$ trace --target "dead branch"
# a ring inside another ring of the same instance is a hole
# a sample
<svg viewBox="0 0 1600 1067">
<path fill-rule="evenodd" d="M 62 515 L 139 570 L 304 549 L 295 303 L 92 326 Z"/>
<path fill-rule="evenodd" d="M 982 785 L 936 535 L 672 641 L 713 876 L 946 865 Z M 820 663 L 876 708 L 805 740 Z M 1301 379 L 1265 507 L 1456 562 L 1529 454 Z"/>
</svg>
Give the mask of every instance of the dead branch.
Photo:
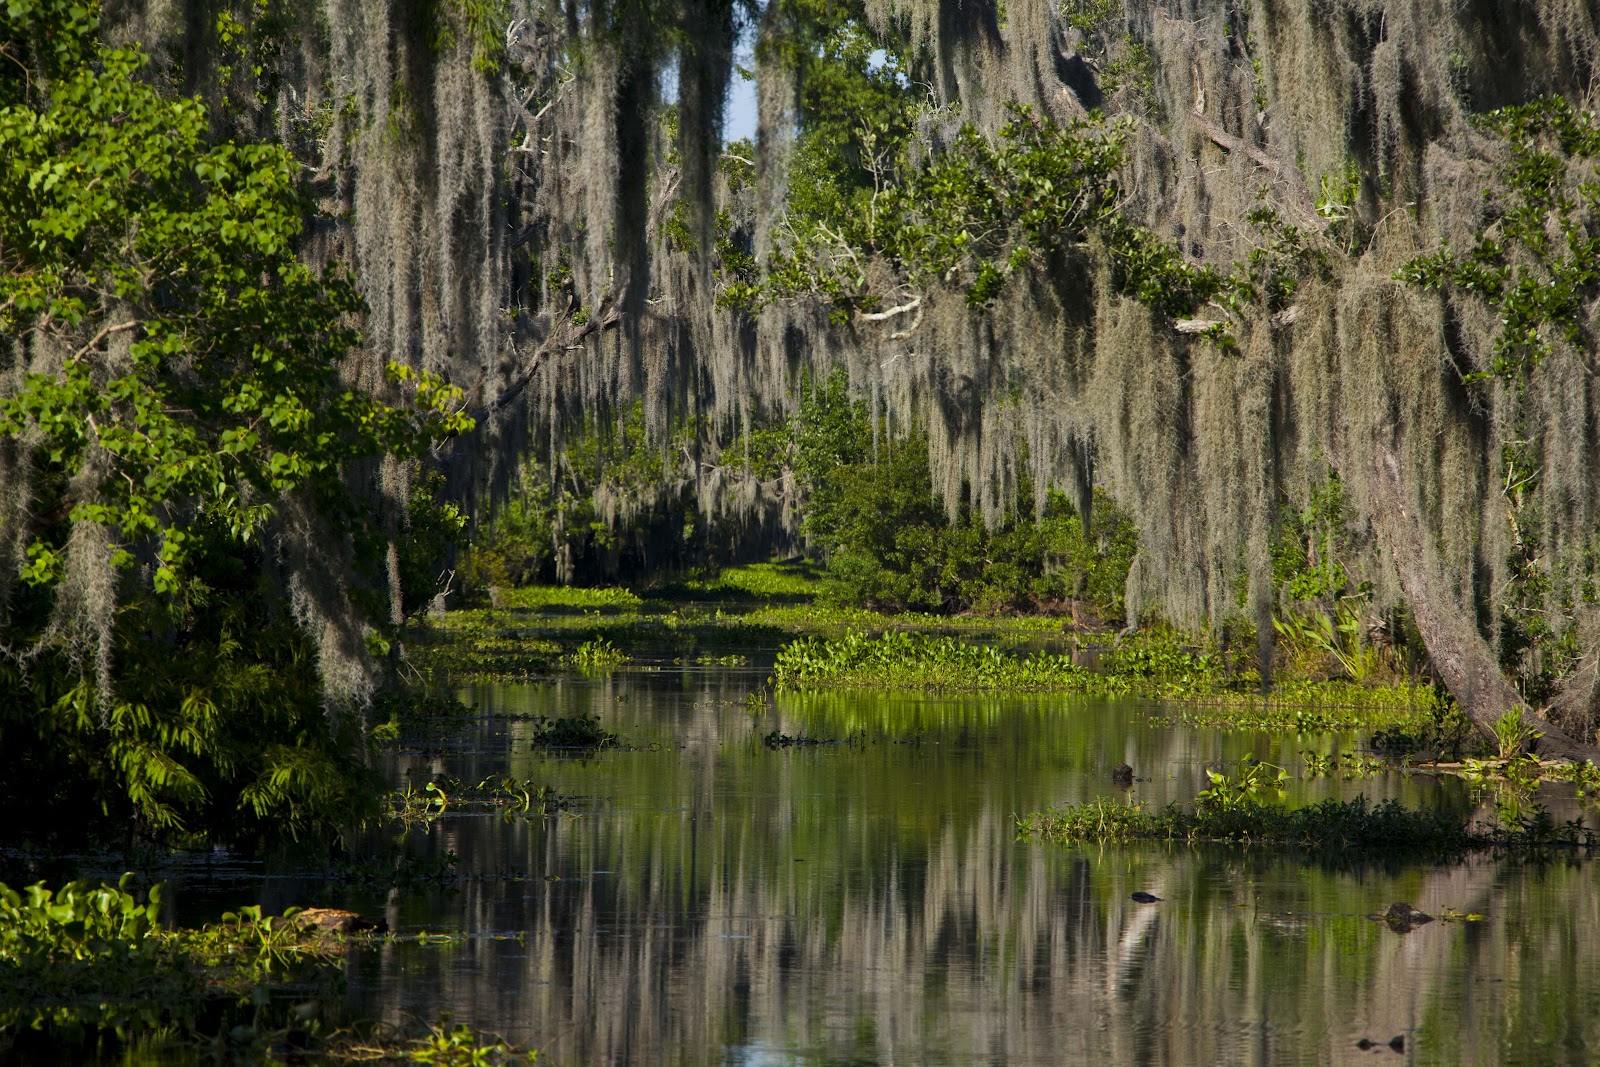
<svg viewBox="0 0 1600 1067">
<path fill-rule="evenodd" d="M 1240 153 L 1274 176 L 1290 194 L 1285 206 L 1289 208 L 1302 228 L 1318 233 L 1325 233 L 1330 222 L 1316 210 L 1315 200 L 1310 194 L 1308 185 L 1298 169 L 1240 138 L 1229 133 L 1220 125 L 1196 110 L 1189 116 L 1212 142 L 1231 153 Z"/>
<path fill-rule="evenodd" d="M 112 335 L 137 328 L 141 323 L 137 321 L 130 321 L 104 327 L 69 359 L 68 363 L 75 364 L 107 338 Z"/>
<path fill-rule="evenodd" d="M 548 356 L 557 351 L 581 345 L 591 335 L 611 329 L 619 324 L 621 317 L 620 310 L 613 308 L 592 316 L 585 323 L 570 330 L 553 331 L 552 335 L 530 356 L 526 365 L 496 397 L 483 407 L 471 413 L 475 426 L 482 425 L 483 421 L 507 406 L 527 388 Z M 572 325 L 569 317 L 565 325 Z"/>
</svg>

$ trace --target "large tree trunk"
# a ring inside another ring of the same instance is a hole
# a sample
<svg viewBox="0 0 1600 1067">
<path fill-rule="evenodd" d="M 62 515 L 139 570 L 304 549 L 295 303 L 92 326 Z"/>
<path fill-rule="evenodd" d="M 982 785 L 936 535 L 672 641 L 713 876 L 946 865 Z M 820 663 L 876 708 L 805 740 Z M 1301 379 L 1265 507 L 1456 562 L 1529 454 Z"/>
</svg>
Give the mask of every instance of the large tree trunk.
<svg viewBox="0 0 1600 1067">
<path fill-rule="evenodd" d="M 1375 471 L 1371 512 L 1375 535 L 1396 568 L 1407 603 L 1437 675 L 1466 715 L 1492 736 L 1495 721 L 1507 711 L 1520 707 L 1526 720 L 1544 733 L 1537 746 L 1541 755 L 1579 760 L 1600 758 L 1600 749 L 1571 737 L 1530 708 L 1500 670 L 1496 657 L 1469 614 L 1451 593 L 1432 542 L 1401 479 L 1398 461 L 1392 449 L 1380 443 L 1374 457 Z"/>
</svg>

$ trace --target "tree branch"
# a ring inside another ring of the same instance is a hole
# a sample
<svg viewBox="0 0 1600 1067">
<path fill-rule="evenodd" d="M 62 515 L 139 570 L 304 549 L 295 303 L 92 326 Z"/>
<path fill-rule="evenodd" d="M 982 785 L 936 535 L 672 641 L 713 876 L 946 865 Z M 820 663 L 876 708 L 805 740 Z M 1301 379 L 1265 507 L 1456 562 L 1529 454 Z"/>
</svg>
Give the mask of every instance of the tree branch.
<svg viewBox="0 0 1600 1067">
<path fill-rule="evenodd" d="M 856 316 L 863 321 L 876 322 L 882 322 L 899 315 L 914 311 L 922 305 L 922 297 L 918 294 L 905 303 L 881 312 L 868 313 L 859 311 Z"/>
<path fill-rule="evenodd" d="M 1599 754 L 1594 746 L 1572 738 L 1529 707 L 1501 671 L 1491 648 L 1479 633 L 1472 617 L 1459 605 L 1437 563 L 1424 528 L 1410 506 L 1393 449 L 1381 443 L 1375 448 L 1372 511 L 1374 530 L 1395 567 L 1413 619 L 1437 675 L 1470 719 L 1492 737 L 1495 720 L 1508 711 L 1519 710 L 1544 733 L 1537 745 L 1540 754 L 1577 760 L 1594 759 Z"/>
<path fill-rule="evenodd" d="M 532 354 L 527 364 L 497 396 L 482 408 L 470 413 L 476 427 L 492 415 L 505 408 L 524 391 L 537 373 L 545 358 L 557 351 L 580 344 L 591 335 L 613 328 L 620 322 L 621 312 L 614 308 L 591 317 L 582 325 L 569 332 L 554 333 Z"/>
<path fill-rule="evenodd" d="M 103 328 L 81 348 L 74 353 L 67 362 L 75 364 L 107 338 L 112 335 L 134 329 L 140 325 L 140 321 L 130 321 Z"/>
<path fill-rule="evenodd" d="M 1286 205 L 1298 217 L 1297 221 L 1303 228 L 1319 233 L 1325 232 L 1330 222 L 1316 211 L 1315 201 L 1303 176 L 1296 168 L 1229 133 L 1220 125 L 1196 110 L 1190 113 L 1190 118 L 1212 142 L 1231 153 L 1241 153 L 1261 168 L 1269 172 L 1286 187 L 1291 195 Z"/>
</svg>

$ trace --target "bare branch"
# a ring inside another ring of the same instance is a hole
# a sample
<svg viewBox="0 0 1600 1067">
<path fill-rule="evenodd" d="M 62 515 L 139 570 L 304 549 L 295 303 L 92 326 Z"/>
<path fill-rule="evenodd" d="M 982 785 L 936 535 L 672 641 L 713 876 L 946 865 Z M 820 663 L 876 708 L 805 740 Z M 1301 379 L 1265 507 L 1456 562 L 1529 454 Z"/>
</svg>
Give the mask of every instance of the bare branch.
<svg viewBox="0 0 1600 1067">
<path fill-rule="evenodd" d="M 137 328 L 141 323 L 137 321 L 131 321 L 104 327 L 69 359 L 68 363 L 75 364 L 107 338 L 112 335 Z"/>
<path fill-rule="evenodd" d="M 581 346 L 583 341 L 593 334 L 614 328 L 620 322 L 621 312 L 612 307 L 601 314 L 593 315 L 583 324 L 569 331 L 557 330 L 535 351 L 524 368 L 514 377 L 509 385 L 484 407 L 471 413 L 475 425 L 479 425 L 491 415 L 505 408 L 525 390 L 537 373 L 545 358 L 557 351 Z M 562 325 L 571 326 L 570 316 Z"/>
<path fill-rule="evenodd" d="M 1297 168 L 1267 153 L 1263 150 L 1228 132 L 1197 109 L 1189 116 L 1212 142 L 1232 153 L 1242 153 L 1259 167 L 1269 172 L 1286 187 L 1290 195 L 1286 204 L 1295 216 L 1297 223 L 1306 229 L 1319 233 L 1327 231 L 1329 220 L 1318 213 L 1306 181 Z"/>
<path fill-rule="evenodd" d="M 881 322 L 902 314 L 917 310 L 922 305 L 922 297 L 918 294 L 905 303 L 881 312 L 868 313 L 859 311 L 856 316 L 863 321 L 876 322 Z"/>
</svg>

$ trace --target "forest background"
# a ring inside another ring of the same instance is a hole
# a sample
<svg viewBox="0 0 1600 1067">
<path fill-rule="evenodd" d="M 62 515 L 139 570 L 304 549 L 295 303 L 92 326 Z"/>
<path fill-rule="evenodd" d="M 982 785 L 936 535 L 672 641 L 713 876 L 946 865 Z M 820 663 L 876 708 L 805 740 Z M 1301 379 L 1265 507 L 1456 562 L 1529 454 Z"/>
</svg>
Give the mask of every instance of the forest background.
<svg viewBox="0 0 1600 1067">
<path fill-rule="evenodd" d="M 1595 4 L 1270 3 L 857 4 L 827 0 L 568 3 L 109 4 L 16 0 L 3 9 L 0 334 L 0 727 L 24 788 L 17 825 L 243 839 L 321 835 L 363 808 L 369 701 L 399 676 L 401 626 L 438 597 L 520 580 L 611 581 L 802 550 L 824 560 L 837 599 L 935 611 L 1062 609 L 1089 625 L 1149 621 L 1247 636 L 1268 686 L 1280 633 L 1412 649 L 1480 726 L 1525 711 L 1551 754 L 1593 754 L 1600 680 L 1594 337 L 1600 270 Z M 730 78 L 756 78 L 762 119 L 755 143 L 724 143 L 720 125 Z M 740 38 L 754 40 L 754 71 L 732 62 Z"/>
</svg>

